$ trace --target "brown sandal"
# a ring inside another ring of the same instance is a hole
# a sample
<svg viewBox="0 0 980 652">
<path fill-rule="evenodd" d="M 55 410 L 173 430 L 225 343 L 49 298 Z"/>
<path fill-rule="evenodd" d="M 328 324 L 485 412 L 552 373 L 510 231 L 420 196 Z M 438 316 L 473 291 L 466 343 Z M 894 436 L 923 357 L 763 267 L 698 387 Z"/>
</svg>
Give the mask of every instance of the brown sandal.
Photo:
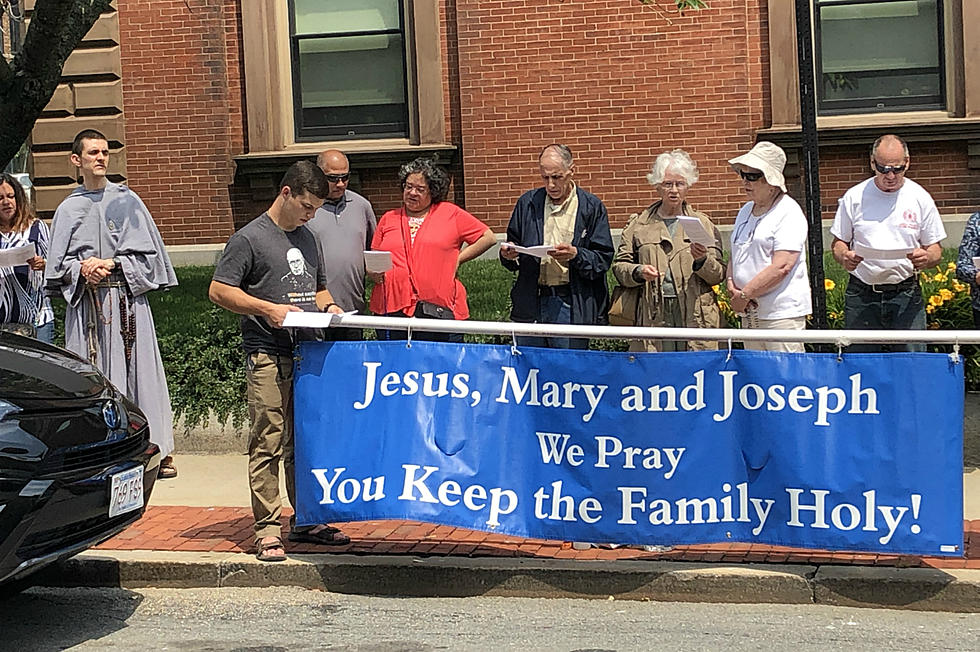
<svg viewBox="0 0 980 652">
<path fill-rule="evenodd" d="M 161 462 L 158 472 L 158 478 L 163 479 L 171 479 L 177 477 L 178 473 L 175 465 L 174 465 L 172 456 L 166 456 Z"/>
<path fill-rule="evenodd" d="M 274 562 L 285 561 L 287 558 L 285 554 L 281 555 L 269 555 L 266 551 L 280 549 L 286 552 L 282 540 L 278 537 L 268 537 L 270 540 L 263 543 L 262 539 L 256 541 L 257 550 L 256 557 L 259 561 L 268 562 Z"/>
<path fill-rule="evenodd" d="M 327 525 L 323 525 L 321 529 L 316 530 L 316 527 L 297 531 L 293 530 L 288 535 L 288 540 L 292 542 L 298 542 L 311 543 L 319 545 L 346 545 L 351 542 L 350 537 L 342 532 L 337 528 Z"/>
</svg>

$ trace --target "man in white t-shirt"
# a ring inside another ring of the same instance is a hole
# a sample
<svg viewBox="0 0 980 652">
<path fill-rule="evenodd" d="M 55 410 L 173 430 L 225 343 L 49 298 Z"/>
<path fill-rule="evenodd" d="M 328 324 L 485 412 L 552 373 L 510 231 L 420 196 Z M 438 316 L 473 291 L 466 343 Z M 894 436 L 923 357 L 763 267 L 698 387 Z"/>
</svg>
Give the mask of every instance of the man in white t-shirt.
<svg viewBox="0 0 980 652">
<path fill-rule="evenodd" d="M 845 327 L 849 329 L 924 329 L 926 325 L 925 309 L 916 273 L 939 263 L 942 253 L 941 242 L 946 236 L 935 202 L 925 189 L 905 176 L 911 162 L 907 144 L 896 135 L 885 135 L 877 139 L 872 148 L 870 163 L 875 176 L 851 188 L 841 198 L 831 231 L 834 238 L 832 249 L 834 257 L 851 274 L 845 297 Z M 849 350 L 862 352 L 895 350 L 912 351 L 926 350 L 922 344 L 896 344 L 892 345 L 855 345 Z"/>
</svg>

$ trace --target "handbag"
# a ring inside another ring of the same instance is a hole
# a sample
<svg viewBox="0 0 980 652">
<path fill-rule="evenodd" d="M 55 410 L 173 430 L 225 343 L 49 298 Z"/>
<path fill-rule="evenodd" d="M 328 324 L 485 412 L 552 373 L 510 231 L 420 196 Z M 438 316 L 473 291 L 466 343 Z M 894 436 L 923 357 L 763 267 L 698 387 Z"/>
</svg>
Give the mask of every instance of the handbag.
<svg viewBox="0 0 980 652">
<path fill-rule="evenodd" d="M 435 319 L 455 319 L 453 311 L 448 308 L 432 302 L 422 300 L 418 300 L 416 304 L 415 317 Z"/>
<path fill-rule="evenodd" d="M 639 303 L 643 286 L 627 287 L 618 284 L 612 291 L 610 307 L 608 313 L 608 321 L 611 326 L 635 326 Z"/>
<path fill-rule="evenodd" d="M 12 333 L 26 337 L 35 338 L 36 336 L 36 327 L 30 324 L 19 322 L 7 322 L 9 323 L 0 324 L 0 330 Z"/>
</svg>

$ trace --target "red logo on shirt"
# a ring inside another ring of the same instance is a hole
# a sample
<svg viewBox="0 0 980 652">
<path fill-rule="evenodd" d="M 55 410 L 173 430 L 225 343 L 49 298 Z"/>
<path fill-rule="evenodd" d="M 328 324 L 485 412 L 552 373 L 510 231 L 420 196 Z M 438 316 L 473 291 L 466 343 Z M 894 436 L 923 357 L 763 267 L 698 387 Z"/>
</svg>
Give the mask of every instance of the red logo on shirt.
<svg viewBox="0 0 980 652">
<path fill-rule="evenodd" d="M 906 210 L 903 214 L 903 221 L 899 224 L 900 228 L 903 228 L 915 230 L 919 230 L 919 219 L 917 214 L 911 210 Z"/>
</svg>

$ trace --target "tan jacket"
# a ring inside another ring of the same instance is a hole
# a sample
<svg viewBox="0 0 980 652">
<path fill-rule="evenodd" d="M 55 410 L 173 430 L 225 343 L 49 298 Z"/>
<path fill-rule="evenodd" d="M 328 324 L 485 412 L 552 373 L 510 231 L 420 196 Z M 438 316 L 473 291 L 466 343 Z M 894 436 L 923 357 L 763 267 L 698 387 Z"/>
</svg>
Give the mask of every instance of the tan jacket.
<svg viewBox="0 0 980 652">
<path fill-rule="evenodd" d="M 632 216 L 623 231 L 621 241 L 612 265 L 612 270 L 620 285 L 627 287 L 644 286 L 638 308 L 637 326 L 664 327 L 662 286 L 659 280 L 647 282 L 636 280 L 640 266 L 648 264 L 663 272 L 669 266 L 677 292 L 683 326 L 694 328 L 717 328 L 720 324 L 720 312 L 712 286 L 720 283 L 725 279 L 720 232 L 707 216 L 684 203 L 683 214 L 698 217 L 708 232 L 713 234 L 715 242 L 709 247 L 707 256 L 702 266 L 695 272 L 689 241 L 681 225 L 677 224 L 673 239 L 662 219 L 655 213 L 662 202 L 657 202 L 639 214 Z M 692 341 L 687 344 L 692 350 L 717 349 L 717 342 Z"/>
</svg>

